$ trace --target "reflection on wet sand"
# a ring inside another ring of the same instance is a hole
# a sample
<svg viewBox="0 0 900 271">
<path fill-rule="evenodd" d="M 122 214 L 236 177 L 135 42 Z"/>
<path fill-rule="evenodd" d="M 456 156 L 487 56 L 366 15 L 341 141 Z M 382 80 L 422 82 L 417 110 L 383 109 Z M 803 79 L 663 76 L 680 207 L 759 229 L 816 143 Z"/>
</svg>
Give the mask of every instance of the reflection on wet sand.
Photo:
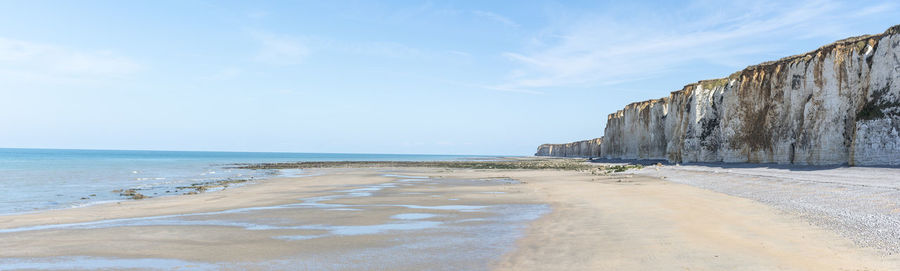
<svg viewBox="0 0 900 271">
<path fill-rule="evenodd" d="M 275 268 L 293 266 L 309 268 L 367 269 L 374 266 L 392 269 L 444 268 L 461 269 L 484 269 L 493 260 L 512 249 L 513 243 L 528 222 L 549 211 L 549 207 L 515 193 L 505 198 L 496 198 L 507 193 L 496 190 L 505 186 L 514 185 L 515 181 L 507 179 L 465 180 L 382 174 L 389 181 L 355 185 L 341 185 L 310 192 L 291 203 L 268 206 L 238 208 L 216 211 L 101 220 L 86 222 L 40 225 L 0 229 L 0 234 L 15 234 L 24 240 L 30 238 L 40 239 L 50 235 L 110 236 L 123 231 L 123 239 L 136 239 L 134 244 L 158 245 L 175 251 L 153 254 L 167 257 L 134 257 L 139 255 L 125 255 L 112 249 L 92 249 L 88 254 L 63 251 L 43 251 L 48 257 L 10 257 L 0 259 L 0 267 L 51 269 L 64 265 L 70 268 L 171 268 L 216 269 L 237 267 L 252 268 Z M 190 246 L 179 244 L 179 240 L 162 239 L 162 236 L 198 235 L 197 232 L 220 233 L 205 241 L 211 244 L 233 242 L 220 236 L 242 235 L 250 245 L 242 249 L 270 249 L 273 254 L 246 256 L 228 260 L 204 257 L 195 253 L 179 254 L 177 250 L 187 250 Z M 68 241 L 67 245 L 91 245 L 105 240 Z M 144 232 L 144 236 L 132 236 L 134 231 Z M 368 259 L 362 262 L 346 261 L 348 259 Z M 454 204 L 441 204 L 453 199 Z"/>
</svg>

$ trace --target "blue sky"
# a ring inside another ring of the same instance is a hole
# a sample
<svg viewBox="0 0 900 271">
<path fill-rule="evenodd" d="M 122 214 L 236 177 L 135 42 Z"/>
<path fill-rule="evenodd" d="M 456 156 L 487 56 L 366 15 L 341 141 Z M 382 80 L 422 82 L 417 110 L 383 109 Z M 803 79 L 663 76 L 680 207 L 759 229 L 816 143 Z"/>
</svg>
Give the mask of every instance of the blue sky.
<svg viewBox="0 0 900 271">
<path fill-rule="evenodd" d="M 383 153 L 491 154 L 531 154 L 539 143 L 572 141 L 602 136 L 607 115 L 631 102 L 662 97 L 690 82 L 721 77 L 753 64 L 803 52 L 849 36 L 878 33 L 900 22 L 900 3 L 892 1 L 763 1 L 381 1 L 1 1 L 0 11 L 0 147 Z"/>
</svg>

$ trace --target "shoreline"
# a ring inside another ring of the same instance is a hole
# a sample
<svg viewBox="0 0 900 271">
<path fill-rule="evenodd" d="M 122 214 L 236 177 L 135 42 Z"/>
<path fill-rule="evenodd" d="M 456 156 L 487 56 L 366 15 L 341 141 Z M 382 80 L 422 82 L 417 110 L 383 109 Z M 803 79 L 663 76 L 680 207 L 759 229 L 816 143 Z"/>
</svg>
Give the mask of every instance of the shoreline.
<svg viewBox="0 0 900 271">
<path fill-rule="evenodd" d="M 223 264 L 224 257 L 193 252 L 187 257 L 171 254 L 188 248 L 164 237 L 163 232 L 208 230 L 225 234 L 205 235 L 205 242 L 229 244 L 246 236 L 248 242 L 282 251 L 280 255 L 310 255 L 303 248 L 308 240 L 287 242 L 268 235 L 287 230 L 243 230 L 234 226 L 146 225 L 139 223 L 100 228 L 59 226 L 40 230 L 8 231 L 15 228 L 121 219 L 160 220 L 151 216 L 219 217 L 232 219 L 235 214 L 231 210 L 248 210 L 247 221 L 264 221 L 277 206 L 296 206 L 298 196 L 328 199 L 315 206 L 369 206 L 387 215 L 397 212 L 392 206 L 428 206 L 439 198 L 458 206 L 485 204 L 548 204 L 552 210 L 529 223 L 507 252 L 481 263 L 485 269 L 536 270 L 551 268 L 582 269 L 623 269 L 627 270 L 688 268 L 706 270 L 810 269 L 889 270 L 900 267 L 898 258 L 874 249 L 861 247 L 839 232 L 808 223 L 804 218 L 760 201 L 666 179 L 675 166 L 663 166 L 661 175 L 658 167 L 624 168 L 625 172 L 606 171 L 618 165 L 585 163 L 582 159 L 541 159 L 523 158 L 499 163 L 504 169 L 479 169 L 463 168 L 464 163 L 486 163 L 482 161 L 446 161 L 456 166 L 432 167 L 389 167 L 376 163 L 344 162 L 336 167 L 311 167 L 306 168 L 312 176 L 295 178 L 274 178 L 224 191 L 101 204 L 79 208 L 49 210 L 28 214 L 0 216 L 0 248 L 0 260 L 24 257 L 48 257 L 62 259 L 70 254 L 59 248 L 86 245 L 120 244 L 122 238 L 135 240 L 135 245 L 169 247 L 168 252 L 133 246 L 128 253 L 90 249 L 85 256 L 111 257 L 115 259 L 137 259 L 156 258 L 186 261 L 196 264 Z M 374 234 L 363 239 L 327 235 L 335 251 L 361 249 L 373 238 L 383 240 L 389 233 Z M 373 193 L 390 198 L 328 198 L 336 192 L 363 189 L 348 193 Z M 399 175 L 426 176 L 429 180 L 408 187 Z M 273 259 L 251 253 L 257 256 L 241 256 L 245 267 Z M 504 178 L 518 180 L 519 184 L 482 185 L 483 180 L 500 180 Z M 356 224 L 353 213 L 327 213 L 347 223 Z M 432 217 L 419 221 L 425 225 L 431 222 L 457 226 L 454 221 Z M 439 211 L 445 217 L 483 215 L 474 213 Z M 322 235 L 322 229 L 298 230 L 310 236 Z M 383 218 L 371 221 L 391 221 L 412 227 L 408 221 Z M 230 248 L 243 252 L 251 247 L 237 246 Z M 430 236 L 415 230 L 404 234 Z M 458 183 L 451 180 L 474 180 L 478 182 Z M 195 239 L 188 234 L 179 238 Z"/>
<path fill-rule="evenodd" d="M 419 160 L 426 161 L 470 158 L 472 156 L 446 155 L 359 154 L 297 153 L 218 152 L 186 151 L 85 150 L 41 149 L 0 149 L 0 172 L 4 173 L 0 181 L 0 191 L 4 199 L 0 205 L 0 213 L 6 214 L 75 207 L 91 202 L 125 199 L 121 192 L 111 191 L 135 189 L 135 193 L 151 197 L 174 194 L 177 187 L 198 183 L 228 179 L 239 179 L 271 177 L 270 173 L 275 171 L 230 169 L 222 168 L 237 163 L 253 163 L 291 161 L 380 160 Z"/>
<path fill-rule="evenodd" d="M 580 169 L 589 169 L 593 166 L 580 165 L 582 159 L 574 158 L 551 158 L 500 156 L 488 156 L 495 159 L 486 161 L 475 159 L 471 160 L 425 161 L 341 161 L 307 162 L 248 163 L 239 163 L 219 164 L 213 165 L 228 169 L 279 170 L 338 168 L 368 168 L 385 167 L 440 168 L 444 167 L 465 169 L 469 168 L 478 169 L 559 169 L 565 170 Z M 38 213 L 50 211 L 82 208 L 91 206 L 157 198 L 164 198 L 222 191 L 216 188 L 228 188 L 231 183 L 237 181 L 238 185 L 233 186 L 233 188 L 249 185 L 254 185 L 269 179 L 296 178 L 307 177 L 295 175 L 298 173 L 288 173 L 286 177 L 278 174 L 261 174 L 256 178 L 245 179 L 226 178 L 174 187 L 175 192 L 159 195 L 146 195 L 139 193 L 144 188 L 119 188 L 112 190 L 112 193 L 119 194 L 120 199 L 87 202 L 77 205 L 38 209 L 29 211 L 6 213 L 0 213 L 0 217 Z M 493 168 L 494 163 L 505 164 L 507 165 Z M 534 163 L 520 164 L 523 161 L 537 161 Z M 183 193 L 178 193 L 182 190 L 196 190 Z M 474 165 L 480 165 L 480 167 L 471 167 Z M 128 192 L 135 193 L 129 195 Z M 134 197 L 139 194 L 138 198 Z"/>
<path fill-rule="evenodd" d="M 201 193 L 212 193 L 222 191 L 230 187 L 236 188 L 248 185 L 252 185 L 270 178 L 246 179 L 234 180 L 229 178 L 220 180 L 197 183 L 193 183 L 187 186 L 175 187 L 176 193 L 149 196 L 138 193 L 138 191 L 144 190 L 139 188 L 121 189 L 112 190 L 112 193 L 118 194 L 122 198 L 111 200 L 87 201 L 76 205 L 53 208 L 45 208 L 28 211 L 5 213 L 0 213 L 0 217 L 32 214 L 37 213 L 53 211 L 84 208 L 99 205 L 114 204 L 123 202 L 145 200 L 159 198 L 166 198 L 200 194 Z M 181 190 L 194 190 L 184 193 L 177 193 Z M 274 178 L 300 178 L 296 176 L 292 177 L 276 177 Z M 130 195 L 126 193 L 135 193 Z"/>
</svg>

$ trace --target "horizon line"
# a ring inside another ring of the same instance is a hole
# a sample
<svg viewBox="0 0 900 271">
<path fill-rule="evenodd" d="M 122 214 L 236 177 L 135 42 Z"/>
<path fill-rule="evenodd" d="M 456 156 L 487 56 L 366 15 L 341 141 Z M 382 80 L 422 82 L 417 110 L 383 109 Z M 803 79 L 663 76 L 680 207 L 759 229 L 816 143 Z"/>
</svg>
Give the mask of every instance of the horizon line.
<svg viewBox="0 0 900 271">
<path fill-rule="evenodd" d="M 5 149 L 16 149 L 23 150 L 27 149 L 34 150 L 62 150 L 85 151 L 136 151 L 159 152 L 199 152 L 222 153 L 271 153 L 294 154 L 340 154 L 363 155 L 412 155 L 435 156 L 488 156 L 499 157 L 522 156 L 527 156 L 525 155 L 512 155 L 506 154 L 502 155 L 482 154 L 436 154 L 414 153 L 370 153 L 362 152 L 358 153 L 346 152 L 302 152 L 280 151 L 243 151 L 221 150 L 173 150 L 151 149 L 102 149 L 80 148 L 59 148 L 37 147 L 0 147 L 0 150 Z"/>
</svg>

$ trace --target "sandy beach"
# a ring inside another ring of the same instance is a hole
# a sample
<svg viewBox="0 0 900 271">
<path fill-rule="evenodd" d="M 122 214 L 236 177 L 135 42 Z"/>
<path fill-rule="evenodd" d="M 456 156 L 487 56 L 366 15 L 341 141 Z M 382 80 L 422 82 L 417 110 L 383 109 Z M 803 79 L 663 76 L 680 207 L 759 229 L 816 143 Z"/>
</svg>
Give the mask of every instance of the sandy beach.
<svg viewBox="0 0 900 271">
<path fill-rule="evenodd" d="M 0 270 L 302 270 L 721 271 L 900 271 L 900 0 L 620 1 L 84 1 L 0 1 Z"/>
<path fill-rule="evenodd" d="M 384 167 L 360 168 L 317 168 L 304 170 L 305 177 L 272 179 L 241 187 L 194 195 L 172 196 L 0 217 L 0 269 L 216 269 L 423 270 L 798 270 L 898 270 L 900 260 L 881 246 L 867 246 L 826 224 L 811 222 L 810 218 L 776 204 L 699 185 L 669 179 L 692 179 L 690 174 L 709 174 L 705 168 L 693 168 L 693 173 L 668 165 L 657 171 L 654 167 L 600 175 L 588 170 L 489 169 Z"/>
</svg>

